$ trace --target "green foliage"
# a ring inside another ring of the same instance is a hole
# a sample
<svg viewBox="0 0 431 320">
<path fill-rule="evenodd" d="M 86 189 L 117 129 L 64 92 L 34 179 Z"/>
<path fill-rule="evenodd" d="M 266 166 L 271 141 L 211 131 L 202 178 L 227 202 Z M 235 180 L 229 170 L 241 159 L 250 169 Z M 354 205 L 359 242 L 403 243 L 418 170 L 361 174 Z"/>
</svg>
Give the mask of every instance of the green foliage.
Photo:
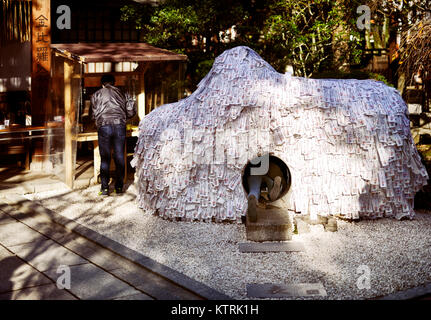
<svg viewBox="0 0 431 320">
<path fill-rule="evenodd" d="M 359 79 L 357 80 L 373 79 L 379 81 L 381 81 L 387 85 L 393 87 L 393 85 L 387 81 L 387 80 L 383 75 L 375 73 L 353 69 L 348 72 L 345 72 L 337 70 L 329 70 L 321 72 L 315 73 L 310 78 L 321 79 L 327 78 L 332 79 Z"/>
<path fill-rule="evenodd" d="M 209 70 L 211 61 L 228 48 L 239 45 L 247 45 L 256 51 L 280 72 L 284 72 L 287 65 L 292 65 L 296 75 L 305 76 L 327 69 L 337 69 L 342 65 L 359 63 L 362 52 L 360 48 L 362 37 L 356 30 L 356 9 L 360 2 L 356 0 L 335 1 L 331 0 L 241 0 L 237 1 L 227 0 L 167 0 L 155 7 L 136 4 L 126 6 L 122 9 L 123 19 L 135 21 L 136 27 L 145 31 L 143 41 L 164 48 L 187 54 L 189 58 L 189 67 L 188 71 L 193 83 L 197 83 Z M 235 39 L 228 36 L 233 29 L 236 33 Z"/>
<path fill-rule="evenodd" d="M 369 73 L 369 78 L 372 79 L 379 81 L 381 81 L 385 83 L 387 85 L 392 87 L 394 86 L 390 83 L 388 81 L 383 75 L 375 73 Z"/>
<path fill-rule="evenodd" d="M 202 75 L 206 75 L 210 70 L 211 69 L 214 62 L 214 59 L 208 59 L 210 60 L 206 60 L 200 61 L 197 65 L 197 71 L 196 69 L 197 74 Z"/>
<path fill-rule="evenodd" d="M 274 2 L 270 8 L 271 12 L 280 14 L 269 15 L 264 24 L 263 36 L 266 46 L 274 47 L 285 54 L 284 59 L 274 62 L 278 69 L 282 69 L 288 63 L 293 65 L 296 75 L 309 76 L 313 73 L 331 65 L 340 63 L 337 59 L 342 58 L 341 64 L 350 59 L 346 55 L 357 42 L 350 39 L 350 28 L 347 21 L 348 19 L 346 7 L 339 2 L 328 0 L 311 1 L 305 0 L 280 0 Z M 345 44 L 346 48 L 336 59 L 334 51 L 343 49 L 340 44 Z"/>
<path fill-rule="evenodd" d="M 143 30 L 145 35 L 142 40 L 150 44 L 178 52 L 187 54 L 189 58 L 189 75 L 195 84 L 202 78 L 209 69 L 207 64 L 227 48 L 233 45 L 222 41 L 227 32 L 235 23 L 244 19 L 246 15 L 243 10 L 242 2 L 246 3 L 247 1 L 242 1 L 237 5 L 233 5 L 234 1 L 226 0 L 166 0 L 157 7 L 143 6 L 138 4 L 125 6 L 122 10 L 122 19 L 135 21 L 136 27 Z"/>
</svg>

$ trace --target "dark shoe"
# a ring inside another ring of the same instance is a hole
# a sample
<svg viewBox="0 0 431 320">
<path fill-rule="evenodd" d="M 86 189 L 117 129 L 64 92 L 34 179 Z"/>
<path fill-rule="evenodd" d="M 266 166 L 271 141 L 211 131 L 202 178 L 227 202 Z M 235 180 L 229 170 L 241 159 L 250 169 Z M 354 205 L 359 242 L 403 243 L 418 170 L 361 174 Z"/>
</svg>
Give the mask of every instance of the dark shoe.
<svg viewBox="0 0 431 320">
<path fill-rule="evenodd" d="M 105 196 L 109 196 L 109 190 L 107 189 L 102 189 L 99 193 L 99 197 L 100 195 Z"/>
<path fill-rule="evenodd" d="M 255 196 L 254 195 L 250 195 L 248 198 L 248 209 L 247 214 L 250 222 L 256 222 L 257 220 L 257 200 Z"/>
<path fill-rule="evenodd" d="M 277 200 L 281 193 L 282 188 L 281 183 L 281 178 L 280 176 L 276 176 L 274 179 L 274 184 L 272 188 L 269 193 L 269 197 L 271 201 L 273 201 Z"/>
<path fill-rule="evenodd" d="M 121 188 L 115 188 L 114 193 L 117 194 L 122 194 L 123 193 L 123 189 Z"/>
</svg>

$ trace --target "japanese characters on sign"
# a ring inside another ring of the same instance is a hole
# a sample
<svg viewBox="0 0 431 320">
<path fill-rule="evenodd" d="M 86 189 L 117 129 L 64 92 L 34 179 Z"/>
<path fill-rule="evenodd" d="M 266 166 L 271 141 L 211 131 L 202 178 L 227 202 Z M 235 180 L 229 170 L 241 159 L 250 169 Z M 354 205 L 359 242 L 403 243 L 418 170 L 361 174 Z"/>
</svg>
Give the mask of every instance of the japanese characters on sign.
<svg viewBox="0 0 431 320">
<path fill-rule="evenodd" d="M 32 38 L 31 42 L 32 48 L 32 57 L 31 106 L 31 121 L 27 121 L 27 125 L 42 125 L 46 119 L 46 113 L 49 109 L 50 99 L 47 88 L 50 82 L 51 60 L 51 17 L 50 12 L 51 0 L 32 0 L 32 7 L 31 21 L 32 29 Z"/>
<path fill-rule="evenodd" d="M 42 0 L 36 0 L 32 8 L 32 17 L 33 21 L 32 28 L 33 62 L 33 74 L 36 76 L 41 76 L 50 72 L 50 55 L 51 33 L 50 10 L 50 1 Z"/>
</svg>

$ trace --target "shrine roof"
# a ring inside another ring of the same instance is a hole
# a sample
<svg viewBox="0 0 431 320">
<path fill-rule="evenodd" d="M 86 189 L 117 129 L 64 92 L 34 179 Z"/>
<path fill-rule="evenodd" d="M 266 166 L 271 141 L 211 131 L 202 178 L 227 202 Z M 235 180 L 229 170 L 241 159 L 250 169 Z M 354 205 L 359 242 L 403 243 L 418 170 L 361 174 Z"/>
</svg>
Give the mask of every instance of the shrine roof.
<svg viewBox="0 0 431 320">
<path fill-rule="evenodd" d="M 65 44 L 52 44 L 51 47 L 63 53 L 79 58 L 85 62 L 112 62 L 135 61 L 146 61 L 150 62 L 163 61 L 183 61 L 187 60 L 187 55 L 179 54 L 167 50 L 155 47 L 145 43 L 67 43 Z"/>
</svg>

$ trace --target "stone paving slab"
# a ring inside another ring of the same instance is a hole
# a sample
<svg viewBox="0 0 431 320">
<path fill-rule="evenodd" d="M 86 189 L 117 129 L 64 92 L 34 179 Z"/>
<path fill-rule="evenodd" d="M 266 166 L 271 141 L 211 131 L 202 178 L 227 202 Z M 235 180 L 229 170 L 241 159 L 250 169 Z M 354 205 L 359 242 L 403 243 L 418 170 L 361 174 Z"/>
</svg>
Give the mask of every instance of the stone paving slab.
<svg viewBox="0 0 431 320">
<path fill-rule="evenodd" d="M 136 294 L 123 297 L 116 298 L 113 300 L 154 300 L 154 299 L 147 295 L 143 293 L 138 293 L 140 294 Z"/>
<path fill-rule="evenodd" d="M 84 257 L 90 262 L 103 269 L 111 273 L 115 269 L 127 270 L 136 274 L 142 271 L 142 266 L 139 266 L 132 262 L 123 258 L 117 254 L 89 240 L 84 238 L 73 232 L 62 227 L 51 220 L 51 223 L 42 223 L 42 228 L 37 228 L 40 232 L 45 234 L 60 244 L 62 251 L 66 250 Z M 142 279 L 138 279 L 138 283 L 130 282 L 133 286 L 142 285 L 140 289 L 145 288 L 154 293 L 160 299 L 196 299 L 196 296 L 188 291 L 175 286 L 173 283 L 154 274 L 150 270 L 142 273 L 153 274 L 150 281 L 145 284 L 142 283 Z M 40 259 L 37 261 L 28 261 L 31 263 L 39 263 L 38 267 L 45 271 L 49 266 L 53 266 L 52 262 L 44 262 Z M 13 247 L 17 251 L 32 248 L 32 244 Z M 130 281 L 137 280 L 135 276 L 126 272 L 121 274 Z M 36 228 L 39 225 L 32 221 L 32 226 Z M 70 263 L 60 263 L 68 265 L 75 264 L 75 262 Z M 27 222 L 29 218 L 25 217 L 23 221 Z M 45 243 L 50 243 L 54 243 L 50 240 Z M 21 255 L 24 257 L 25 250 Z M 13 214 L 20 214 L 16 212 Z"/>
<path fill-rule="evenodd" d="M 247 214 L 246 221 L 246 232 L 247 240 L 260 242 L 269 241 L 286 241 L 292 239 L 293 225 L 290 217 L 288 211 L 282 208 L 272 206 L 265 209 L 258 207 L 256 208 L 257 214 L 257 222 L 252 222 L 250 221 Z"/>
<path fill-rule="evenodd" d="M 7 209 L 9 214 L 21 220 L 44 235 L 57 241 L 67 248 L 79 254 L 80 255 L 88 257 L 90 261 L 106 270 L 116 269 L 122 266 L 122 265 L 118 256 L 110 251 L 102 248 L 98 245 L 76 234 L 51 220 L 52 211 L 28 200 L 24 201 L 19 201 L 21 197 L 16 197 L 15 201 L 19 203 L 19 211 L 11 206 Z M 65 226 L 72 228 L 76 226 L 76 223 L 70 223 Z"/>
<path fill-rule="evenodd" d="M 18 221 L 12 218 L 8 215 L 5 213 L 0 209 L 0 225 L 11 223 L 17 222 Z"/>
<path fill-rule="evenodd" d="M 61 265 L 68 265 L 68 266 L 88 263 L 88 261 L 69 250 L 51 240 L 41 242 L 19 245 L 10 247 L 10 250 L 18 256 L 41 272 L 55 268 Z"/>
<path fill-rule="evenodd" d="M 52 239 L 57 241 L 66 248 L 79 255 L 85 257 L 89 261 L 102 268 L 108 271 L 116 269 L 125 267 L 128 263 L 123 260 L 123 258 L 114 253 L 109 250 L 102 247 L 93 242 L 86 239 L 74 233 L 65 233 L 61 233 L 51 234 Z"/>
<path fill-rule="evenodd" d="M 0 225 L 0 243 L 6 247 L 9 248 L 9 247 L 21 244 L 30 243 L 43 240 L 47 240 L 47 238 L 20 222 L 15 222 L 17 223 L 13 223 Z"/>
<path fill-rule="evenodd" d="M 8 257 L 14 256 L 16 256 L 4 247 L 0 245 L 0 260 L 1 260 Z"/>
<path fill-rule="evenodd" d="M 34 209 L 39 207 L 36 202 L 32 202 L 22 197 L 16 197 L 16 195 L 11 195 L 6 199 L 2 199 L 7 203 L 11 203 L 10 205 L 6 205 L 0 208 L 3 212 L 8 214 L 13 218 L 19 220 L 27 225 L 32 227 L 39 226 L 48 225 L 52 223 L 51 219 L 48 216 L 35 211 Z M 23 199 L 26 201 L 19 201 Z"/>
<path fill-rule="evenodd" d="M 302 283 L 298 284 L 247 284 L 247 296 L 253 298 L 278 298 L 301 297 L 313 297 L 320 296 L 322 297 L 327 295 L 326 291 L 322 283 Z"/>
<path fill-rule="evenodd" d="M 73 241 L 76 239 L 82 239 L 81 243 L 84 244 L 88 241 L 75 233 L 58 224 L 51 221 L 49 224 L 42 225 L 38 224 L 33 225 L 32 228 L 34 228 L 47 237 L 63 245 L 64 245 Z"/>
<path fill-rule="evenodd" d="M 17 170 L 6 180 L 3 180 L 0 184 L 0 190 L 3 195 L 18 194 L 22 194 L 40 192 L 54 190 L 70 190 L 65 183 L 64 183 L 58 178 L 52 174 L 48 175 L 41 172 L 24 172 Z"/>
<path fill-rule="evenodd" d="M 83 257 L 93 264 L 92 267 L 105 272 L 110 276 L 124 284 L 125 283 L 131 284 L 130 288 L 137 287 L 132 281 L 134 277 L 129 274 L 127 279 L 119 280 L 119 270 L 129 270 L 131 265 L 135 266 L 144 273 L 154 275 L 158 280 L 167 282 L 158 293 L 161 299 L 199 299 L 203 297 L 207 299 L 226 300 L 231 298 L 219 292 L 145 256 L 77 223 L 19 195 L 12 195 L 2 201 L 8 204 L 0 204 L 0 208 L 6 207 L 10 210 L 13 217 L 23 221 L 53 240 L 78 255 Z M 89 296 L 75 294 L 79 299 L 112 299 L 120 296 L 107 298 L 92 294 Z M 58 279 L 55 269 L 43 272 L 54 279 Z M 131 296 L 140 292 L 135 290 L 127 293 L 122 292 L 121 297 Z M 71 266 L 71 268 L 79 267 L 85 265 Z M 157 283 L 154 277 L 153 285 Z M 44 217 L 39 219 L 38 214 Z M 14 206 L 16 209 L 9 209 Z"/>
<path fill-rule="evenodd" d="M 2 196 L 7 196 L 10 194 L 19 194 L 34 193 L 34 188 L 30 186 L 30 187 L 25 185 L 15 184 L 3 183 L 1 184 L 0 185 L 0 191 Z"/>
<path fill-rule="evenodd" d="M 55 240 L 57 235 L 57 237 L 63 236 L 67 234 L 73 234 L 72 232 L 55 223 L 52 223 L 52 221 L 48 222 L 43 222 L 37 221 L 36 217 L 31 219 L 23 219 L 22 221 L 27 225 L 47 237 L 47 238 Z"/>
<path fill-rule="evenodd" d="M 11 291 L 35 286 L 39 285 L 53 283 L 48 278 L 34 268 L 27 264 L 19 258 L 15 256 L 10 256 L 4 258 L 0 260 L 0 293 L 10 292 Z"/>
<path fill-rule="evenodd" d="M 49 216 L 56 223 L 70 230 L 73 230 L 73 233 L 65 235 L 62 233 L 51 233 L 50 237 L 59 242 L 67 248 L 85 257 L 90 261 L 96 263 L 103 263 L 86 256 L 91 254 L 93 247 L 99 251 L 103 247 L 127 260 L 131 261 L 181 286 L 189 289 L 199 295 L 207 299 L 224 300 L 229 300 L 229 297 L 201 283 L 196 281 L 173 269 L 159 263 L 154 260 L 135 251 L 121 244 L 75 222 L 50 210 L 34 204 L 32 207 L 38 212 Z M 111 270 L 121 267 L 118 257 L 115 260 L 103 261 L 104 265 L 99 266 Z M 19 202 L 23 203 L 30 200 L 18 195 L 14 195 L 12 202 Z M 82 236 L 80 240 L 76 238 L 76 234 Z M 81 244 L 85 240 L 85 247 Z"/>
<path fill-rule="evenodd" d="M 23 289 L 18 290 L 11 292 L 0 294 L 0 300 L 78 300 L 72 295 L 64 290 L 58 289 L 56 285 L 51 283 L 51 284 L 44 285 Z"/>
<path fill-rule="evenodd" d="M 253 242 L 245 243 L 239 243 L 239 251 L 242 253 L 269 252 L 294 252 L 305 251 L 305 248 L 303 244 L 299 242 L 295 242 L 273 242 L 251 243 Z"/>
<path fill-rule="evenodd" d="M 108 300 L 140 293 L 139 291 L 100 268 L 92 264 L 84 264 L 80 265 L 70 266 L 71 282 L 71 288 L 68 290 L 80 299 L 95 300 Z M 56 282 L 61 273 L 59 274 L 55 268 L 44 272 L 49 278 Z"/>
<path fill-rule="evenodd" d="M 92 263 L 108 271 L 111 271 L 115 269 L 124 268 L 128 267 L 128 261 L 125 261 L 123 258 L 116 254 L 95 244 L 88 241 L 85 248 L 76 241 L 65 245 L 73 249 L 77 252 L 85 251 L 85 257 Z"/>
<path fill-rule="evenodd" d="M 38 181 L 33 183 L 30 183 L 30 186 L 34 188 L 34 192 L 37 193 L 46 191 L 57 190 L 64 190 L 65 192 L 70 191 L 70 188 L 64 183 L 55 179 L 50 178 L 46 180 L 46 183 L 42 184 Z"/>
<path fill-rule="evenodd" d="M 46 236 L 59 242 L 66 247 L 84 256 L 89 256 L 90 261 L 102 267 L 107 270 L 118 269 L 121 265 L 117 255 L 108 250 L 102 248 L 97 244 L 86 239 L 71 231 L 73 229 L 78 226 L 77 222 L 64 220 L 64 226 L 58 224 L 51 219 L 55 213 L 35 202 L 30 201 L 20 196 L 15 195 L 9 199 L 8 203 L 15 203 L 14 206 L 18 206 L 19 210 L 9 206 L 9 214 L 22 221 Z"/>
<path fill-rule="evenodd" d="M 113 270 L 111 272 L 116 276 L 131 284 L 138 289 L 143 291 L 154 298 L 160 300 L 193 300 L 197 299 L 196 294 L 190 292 L 180 287 L 176 286 L 171 282 L 158 276 L 139 267 L 128 267 L 130 268 Z"/>
</svg>

